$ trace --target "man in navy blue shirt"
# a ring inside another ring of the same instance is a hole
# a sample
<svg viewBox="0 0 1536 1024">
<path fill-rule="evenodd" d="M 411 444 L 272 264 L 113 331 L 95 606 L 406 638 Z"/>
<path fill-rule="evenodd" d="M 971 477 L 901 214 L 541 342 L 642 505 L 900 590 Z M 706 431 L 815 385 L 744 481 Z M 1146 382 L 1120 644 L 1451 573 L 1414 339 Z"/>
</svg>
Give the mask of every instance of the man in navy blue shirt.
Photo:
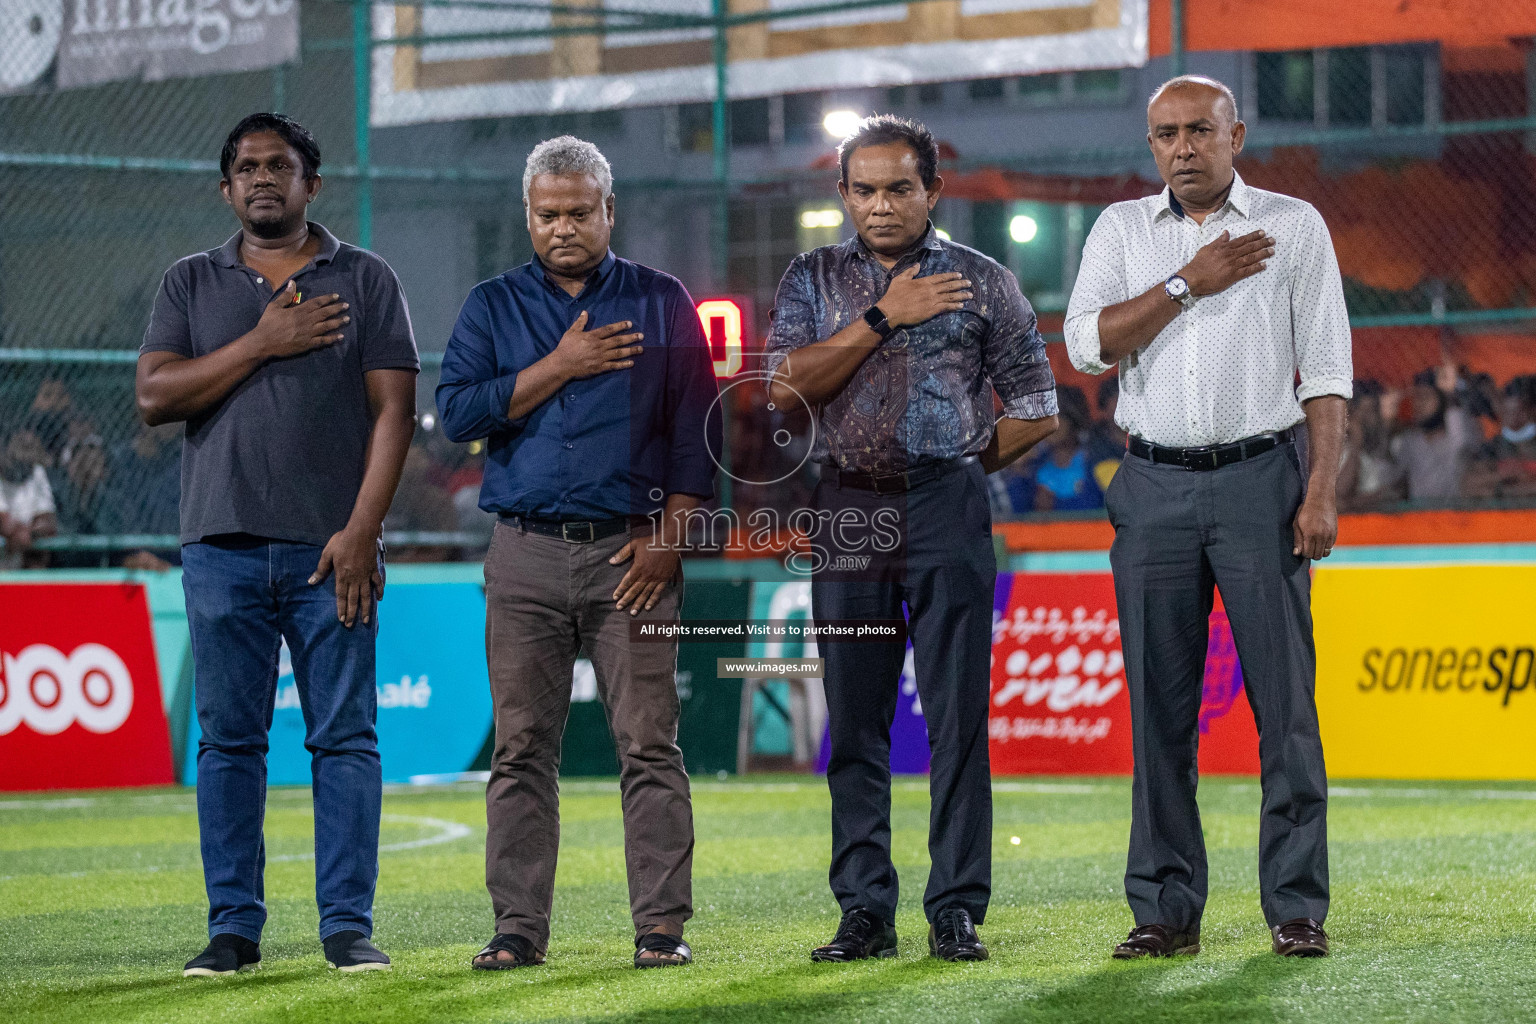
<svg viewBox="0 0 1536 1024">
<path fill-rule="evenodd" d="M 496 918 L 496 935 L 471 962 L 476 969 L 499 970 L 541 963 L 547 951 L 559 831 L 557 783 L 559 756 L 578 648 L 590 656 L 621 764 L 626 857 L 638 968 L 686 964 L 692 955 L 681 934 L 691 914 L 692 817 L 688 780 L 676 741 L 679 706 L 675 685 L 676 641 L 631 643 L 631 623 L 676 622 L 681 602 L 681 560 L 661 538 L 683 537 L 686 514 L 711 496 L 720 418 L 708 416 L 718 396 L 707 340 L 687 289 L 671 276 L 616 257 L 608 249 L 613 222 L 612 174 L 606 158 L 589 143 L 565 135 L 536 146 L 524 172 L 524 198 L 536 259 L 475 287 L 464 304 L 445 355 L 436 399 L 447 436 L 456 442 L 484 438 L 490 443 L 480 506 L 500 516 L 486 560 L 487 648 L 497 739 L 487 797 L 487 884 Z"/>
</svg>

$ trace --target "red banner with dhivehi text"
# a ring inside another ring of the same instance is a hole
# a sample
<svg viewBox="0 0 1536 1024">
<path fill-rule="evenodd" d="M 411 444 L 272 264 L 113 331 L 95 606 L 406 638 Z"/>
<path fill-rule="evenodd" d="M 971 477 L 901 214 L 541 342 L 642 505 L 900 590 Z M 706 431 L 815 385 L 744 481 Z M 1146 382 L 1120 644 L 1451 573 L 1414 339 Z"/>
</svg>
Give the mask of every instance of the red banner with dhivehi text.
<svg viewBox="0 0 1536 1024">
<path fill-rule="evenodd" d="M 1130 708 L 1113 583 L 1110 573 L 1017 573 L 999 581 L 1007 600 L 1000 601 L 994 623 L 989 742 L 993 774 L 1125 774 L 1133 768 Z M 1201 771 L 1252 774 L 1258 773 L 1257 734 L 1227 616 L 1218 599 L 1211 621 L 1199 722 Z"/>
</svg>

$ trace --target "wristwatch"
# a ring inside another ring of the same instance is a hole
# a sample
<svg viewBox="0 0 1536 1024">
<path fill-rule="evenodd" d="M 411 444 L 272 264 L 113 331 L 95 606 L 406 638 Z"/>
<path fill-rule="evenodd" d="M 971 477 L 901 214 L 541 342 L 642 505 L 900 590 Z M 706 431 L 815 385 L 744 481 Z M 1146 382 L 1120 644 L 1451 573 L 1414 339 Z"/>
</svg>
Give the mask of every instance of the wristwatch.
<svg viewBox="0 0 1536 1024">
<path fill-rule="evenodd" d="M 867 325 L 883 339 L 887 338 L 894 329 L 889 323 L 884 312 L 877 305 L 871 307 L 863 314 L 863 318 Z"/>
<path fill-rule="evenodd" d="M 1193 302 L 1194 298 L 1190 291 L 1187 281 L 1181 275 L 1173 274 L 1164 283 L 1164 289 L 1169 298 L 1179 303 L 1187 308 Z"/>
</svg>

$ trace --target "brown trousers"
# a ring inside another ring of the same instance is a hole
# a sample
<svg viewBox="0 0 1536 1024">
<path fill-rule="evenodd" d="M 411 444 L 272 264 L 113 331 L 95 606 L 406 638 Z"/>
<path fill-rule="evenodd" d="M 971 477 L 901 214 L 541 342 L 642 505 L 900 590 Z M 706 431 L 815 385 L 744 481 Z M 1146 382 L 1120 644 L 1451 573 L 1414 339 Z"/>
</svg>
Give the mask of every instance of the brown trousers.
<svg viewBox="0 0 1536 1024">
<path fill-rule="evenodd" d="M 520 935 L 547 951 L 559 839 L 558 770 L 562 738 L 570 706 L 574 662 L 580 648 L 590 657 L 619 761 L 628 885 L 637 937 L 658 928 L 677 935 L 691 915 L 691 871 L 694 840 L 689 783 L 676 740 L 680 707 L 675 685 L 676 642 L 631 643 L 629 608 L 616 609 L 613 594 L 631 563 L 608 564 L 629 538 L 625 533 L 582 545 L 497 523 L 485 565 L 487 604 L 486 642 L 497 739 L 487 791 L 486 878 L 499 932 Z M 682 580 L 667 586 L 655 607 L 636 616 L 641 621 L 676 622 L 680 614 Z"/>
</svg>

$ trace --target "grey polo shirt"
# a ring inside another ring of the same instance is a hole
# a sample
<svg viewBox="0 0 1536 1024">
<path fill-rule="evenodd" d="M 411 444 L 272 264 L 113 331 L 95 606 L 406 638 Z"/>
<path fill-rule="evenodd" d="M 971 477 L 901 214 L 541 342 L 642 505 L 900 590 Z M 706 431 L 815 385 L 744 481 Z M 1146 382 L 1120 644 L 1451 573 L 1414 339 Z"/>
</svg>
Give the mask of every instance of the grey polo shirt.
<svg viewBox="0 0 1536 1024">
<path fill-rule="evenodd" d="M 351 305 L 341 341 L 299 356 L 268 361 L 210 410 L 186 422 L 179 535 L 183 544 L 220 534 L 243 533 L 271 539 L 322 545 L 347 524 L 361 485 L 372 422 L 363 375 L 376 369 L 420 369 L 405 297 L 393 270 L 378 255 L 341 242 L 320 224 L 308 224 L 321 243 L 316 257 L 293 277 L 303 301 L 334 292 Z M 181 259 L 164 276 L 140 353 L 171 352 L 190 358 L 206 355 L 253 330 L 274 294 L 271 284 L 238 259 L 242 235 L 239 231 L 221 247 Z"/>
</svg>

